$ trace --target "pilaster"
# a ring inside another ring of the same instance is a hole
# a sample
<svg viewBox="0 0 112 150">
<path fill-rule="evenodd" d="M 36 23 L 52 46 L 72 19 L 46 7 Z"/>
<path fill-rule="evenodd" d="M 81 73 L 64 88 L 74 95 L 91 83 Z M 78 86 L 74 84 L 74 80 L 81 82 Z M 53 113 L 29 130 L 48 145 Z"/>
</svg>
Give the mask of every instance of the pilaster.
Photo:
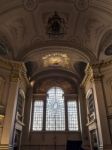
<svg viewBox="0 0 112 150">
<path fill-rule="evenodd" d="M 22 139 L 23 137 L 24 141 L 20 141 L 22 142 L 22 145 L 27 144 L 29 143 L 30 139 L 30 132 L 32 124 L 31 122 L 32 114 L 32 104 L 33 90 L 33 85 L 29 85 L 28 89 L 27 90 L 26 99 L 25 108 L 25 112 L 27 112 L 27 114 L 24 120 L 25 126 L 24 127 Z"/>
<path fill-rule="evenodd" d="M 11 68 L 11 70 L 9 78 L 10 78 L 9 81 L 9 89 L 7 99 L 7 105 L 5 111 L 5 115 L 4 120 L 3 129 L 1 137 L 1 140 L 0 149 L 5 150 L 3 149 L 8 150 L 12 150 L 13 140 L 13 133 L 15 124 L 15 120 L 16 108 L 17 102 L 18 90 L 20 81 L 19 78 L 20 78 L 21 64 L 15 64 L 15 65 L 13 64 Z"/>
<path fill-rule="evenodd" d="M 83 144 L 83 148 L 87 150 L 90 149 L 89 139 L 89 135 L 87 125 L 86 127 L 87 121 L 87 117 L 86 102 L 85 91 L 84 87 L 80 87 L 79 92 L 80 106 L 81 121 L 81 128 L 82 138 Z"/>
<path fill-rule="evenodd" d="M 99 148 L 101 150 L 111 150 L 112 148 L 110 136 L 108 123 L 106 110 L 105 97 L 103 86 L 103 76 L 100 70 L 100 65 L 96 66 L 94 66 L 92 67 L 93 71 L 93 77 L 91 81 L 92 81 L 94 95 L 95 107 L 96 112 L 97 126 L 98 130 Z"/>
</svg>

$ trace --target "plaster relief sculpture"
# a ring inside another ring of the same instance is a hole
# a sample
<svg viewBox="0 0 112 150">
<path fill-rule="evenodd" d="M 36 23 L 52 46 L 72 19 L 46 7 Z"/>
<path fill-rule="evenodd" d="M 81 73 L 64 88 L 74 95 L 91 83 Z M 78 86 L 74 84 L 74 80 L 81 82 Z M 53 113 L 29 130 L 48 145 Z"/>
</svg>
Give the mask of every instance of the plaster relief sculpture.
<svg viewBox="0 0 112 150">
<path fill-rule="evenodd" d="M 84 11 L 88 9 L 89 5 L 89 0 L 74 0 L 74 4 L 77 10 L 82 11 Z"/>
<path fill-rule="evenodd" d="M 38 0 L 24 0 L 24 6 L 26 10 L 31 11 L 35 10 L 36 9 L 38 4 Z"/>
</svg>

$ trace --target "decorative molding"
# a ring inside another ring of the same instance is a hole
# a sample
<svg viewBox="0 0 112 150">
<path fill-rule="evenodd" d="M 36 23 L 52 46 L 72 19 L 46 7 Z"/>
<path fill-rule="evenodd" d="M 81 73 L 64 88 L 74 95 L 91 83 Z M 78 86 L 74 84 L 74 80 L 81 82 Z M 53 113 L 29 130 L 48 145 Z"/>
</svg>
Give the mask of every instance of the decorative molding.
<svg viewBox="0 0 112 150">
<path fill-rule="evenodd" d="M 13 146 L 12 145 L 4 144 L 0 144 L 0 150 L 9 150 L 13 149 Z"/>
<path fill-rule="evenodd" d="M 93 67 L 91 68 L 96 68 L 107 67 L 108 65 L 112 65 L 112 60 L 105 61 L 103 60 L 102 62 L 95 64 L 90 65 Z"/>
<path fill-rule="evenodd" d="M 28 11 L 33 11 L 37 8 L 39 1 L 40 0 L 23 0 L 24 8 Z"/>
<path fill-rule="evenodd" d="M 112 60 L 108 60 L 110 61 L 102 61 L 101 63 L 93 64 L 91 66 L 88 64 L 85 70 L 85 76 L 81 84 L 81 86 L 85 86 L 88 81 L 91 80 L 89 81 L 97 80 L 101 80 L 103 76 L 103 74 L 100 74 L 102 73 L 98 70 L 103 67 L 107 67 L 108 65 L 112 65 Z"/>
</svg>

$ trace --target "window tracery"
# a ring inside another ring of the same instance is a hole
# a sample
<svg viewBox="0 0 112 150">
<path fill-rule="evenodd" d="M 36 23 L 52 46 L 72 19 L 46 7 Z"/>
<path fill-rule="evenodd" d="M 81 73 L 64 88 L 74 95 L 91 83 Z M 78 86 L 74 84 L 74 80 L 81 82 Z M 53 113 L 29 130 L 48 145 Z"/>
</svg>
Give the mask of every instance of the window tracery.
<svg viewBox="0 0 112 150">
<path fill-rule="evenodd" d="M 47 92 L 47 96 L 46 100 L 36 100 L 34 101 L 33 116 L 33 123 L 32 127 L 33 131 L 43 131 L 41 130 L 50 131 L 67 131 L 65 130 L 72 131 L 77 131 L 79 130 L 78 115 L 77 101 L 75 99 L 71 99 L 71 97 L 66 100 L 65 101 L 64 92 L 60 87 L 51 87 Z"/>
</svg>

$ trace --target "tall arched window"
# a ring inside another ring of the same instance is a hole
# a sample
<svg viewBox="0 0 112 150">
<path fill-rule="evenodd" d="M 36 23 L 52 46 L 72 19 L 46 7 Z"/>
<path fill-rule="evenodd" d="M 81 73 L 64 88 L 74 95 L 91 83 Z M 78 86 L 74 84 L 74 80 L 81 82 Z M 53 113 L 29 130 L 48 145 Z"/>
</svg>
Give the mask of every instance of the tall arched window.
<svg viewBox="0 0 112 150">
<path fill-rule="evenodd" d="M 47 92 L 47 96 L 45 101 L 45 99 L 41 99 L 37 98 L 38 100 L 35 99 L 34 101 L 33 110 L 33 118 L 32 127 L 33 131 L 40 131 L 44 130 L 49 131 L 66 131 L 64 130 L 71 131 L 78 131 L 79 129 L 78 117 L 77 100 L 73 99 L 75 98 L 68 97 L 66 100 L 64 99 L 65 95 L 64 91 L 59 87 L 51 87 Z"/>
<path fill-rule="evenodd" d="M 52 87 L 47 93 L 48 95 L 46 107 L 46 130 L 49 131 L 60 131 L 65 130 L 65 112 L 64 97 L 64 93 L 62 89 L 58 87 Z"/>
</svg>

